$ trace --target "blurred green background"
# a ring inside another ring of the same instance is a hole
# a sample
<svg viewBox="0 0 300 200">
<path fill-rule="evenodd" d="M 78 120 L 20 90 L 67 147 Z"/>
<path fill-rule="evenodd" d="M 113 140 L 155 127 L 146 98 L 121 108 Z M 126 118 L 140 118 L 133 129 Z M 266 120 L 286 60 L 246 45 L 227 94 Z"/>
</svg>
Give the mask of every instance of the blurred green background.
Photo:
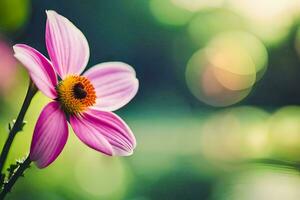
<svg viewBox="0 0 300 200">
<path fill-rule="evenodd" d="M 128 105 L 116 112 L 129 124 L 137 138 L 138 145 L 133 156 L 119 158 L 107 157 L 88 148 L 72 134 L 61 156 L 48 168 L 39 170 L 33 165 L 22 180 L 18 182 L 7 199 L 17 199 L 28 200 L 36 199 L 57 200 L 89 199 L 122 200 L 266 200 L 300 200 L 300 175 L 297 166 L 257 163 L 248 160 L 271 159 L 297 164 L 300 159 L 300 69 L 300 0 L 105 0 L 51 0 L 46 1 L 30 0 L 0 0 L 0 134 L 1 146 L 7 135 L 7 124 L 17 115 L 26 92 L 28 80 L 28 74 L 13 57 L 12 44 L 25 43 L 46 54 L 44 34 L 46 17 L 45 10 L 52 9 L 65 16 L 81 29 L 87 38 L 91 49 L 90 67 L 98 63 L 108 61 L 123 61 L 135 67 L 140 84 L 138 95 Z M 23 132 L 18 134 L 9 157 L 9 162 L 22 157 L 28 152 L 34 126 L 41 109 L 49 100 L 38 92 L 26 116 L 28 123 Z"/>
</svg>

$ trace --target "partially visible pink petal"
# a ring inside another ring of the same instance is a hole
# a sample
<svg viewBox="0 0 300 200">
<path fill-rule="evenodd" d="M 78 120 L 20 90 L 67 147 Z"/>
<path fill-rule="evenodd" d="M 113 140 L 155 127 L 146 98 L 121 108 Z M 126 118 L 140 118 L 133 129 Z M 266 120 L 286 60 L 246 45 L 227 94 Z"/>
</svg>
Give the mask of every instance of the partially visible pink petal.
<svg viewBox="0 0 300 200">
<path fill-rule="evenodd" d="M 113 111 L 118 109 L 122 107 L 128 103 L 136 94 L 138 90 L 139 83 L 134 69 L 130 66 L 124 63 L 120 62 L 108 62 L 106 63 L 102 63 L 97 65 L 93 67 L 83 74 L 83 76 L 87 77 L 92 83 L 96 91 L 97 99 L 95 108 L 105 111 Z"/>
<path fill-rule="evenodd" d="M 70 123 L 75 133 L 81 141 L 91 148 L 95 150 L 103 153 L 110 156 L 113 154 L 112 146 L 110 145 L 104 136 L 98 133 L 97 129 L 96 129 L 81 116 L 77 116 L 73 115 L 75 116 L 70 116 Z"/>
<path fill-rule="evenodd" d="M 39 52 L 33 48 L 24 44 L 18 44 L 13 47 L 15 54 L 15 56 L 25 67 L 27 69 L 30 76 L 33 81 L 38 88 L 40 90 L 47 96 L 50 98 L 54 99 L 58 96 L 57 95 L 55 88 L 57 84 L 57 77 L 50 61 Z"/>
<path fill-rule="evenodd" d="M 128 156 L 132 154 L 134 149 L 136 146 L 136 140 L 131 130 L 121 118 L 114 114 L 110 112 L 101 111 L 95 110 L 90 110 L 80 116 L 73 116 L 70 118 L 70 122 L 73 129 L 77 136 L 85 143 L 89 146 L 95 149 L 108 155 L 121 156 Z"/>
<path fill-rule="evenodd" d="M 68 136 L 68 129 L 67 120 L 65 115 L 63 111 L 61 110 L 58 102 L 50 102 L 42 111 L 40 115 L 36 124 L 31 145 L 30 154 L 30 159 L 35 162 L 38 167 L 41 168 L 47 167 L 50 164 L 56 159 L 63 149 L 63 148 L 66 143 Z"/>
<path fill-rule="evenodd" d="M 86 66 L 88 62 L 89 58 L 89 48 L 87 40 L 81 31 L 71 22 L 66 18 L 51 10 L 46 11 L 47 15 L 46 34 L 46 44 L 49 55 L 55 69 L 61 78 L 65 78 L 67 75 L 74 74 L 80 75 Z"/>
</svg>

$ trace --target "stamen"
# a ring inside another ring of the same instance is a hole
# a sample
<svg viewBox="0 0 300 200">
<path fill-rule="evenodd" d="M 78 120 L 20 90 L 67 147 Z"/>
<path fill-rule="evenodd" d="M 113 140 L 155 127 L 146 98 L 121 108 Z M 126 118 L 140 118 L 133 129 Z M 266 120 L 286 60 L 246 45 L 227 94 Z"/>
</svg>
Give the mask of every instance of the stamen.
<svg viewBox="0 0 300 200">
<path fill-rule="evenodd" d="M 96 95 L 95 90 L 93 86 L 89 80 L 85 77 L 81 76 L 69 76 L 60 82 L 57 87 L 58 99 L 62 107 L 67 114 L 74 114 L 82 112 L 90 106 L 94 105 L 96 101 Z"/>
<path fill-rule="evenodd" d="M 87 96 L 87 92 L 85 91 L 84 86 L 83 84 L 79 82 L 80 83 L 75 84 L 73 88 L 75 98 L 79 99 L 83 99 Z"/>
</svg>

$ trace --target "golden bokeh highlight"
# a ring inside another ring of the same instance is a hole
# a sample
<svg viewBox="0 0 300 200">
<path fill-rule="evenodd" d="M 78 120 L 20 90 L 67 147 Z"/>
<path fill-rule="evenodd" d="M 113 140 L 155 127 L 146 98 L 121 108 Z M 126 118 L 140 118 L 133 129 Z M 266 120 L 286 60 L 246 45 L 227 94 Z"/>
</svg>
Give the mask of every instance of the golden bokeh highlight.
<svg viewBox="0 0 300 200">
<path fill-rule="evenodd" d="M 231 31 L 229 32 L 225 32 L 216 36 L 209 44 L 209 48 L 216 49 L 215 51 L 219 50 L 221 52 L 225 52 L 221 54 L 225 63 L 220 65 L 216 64 L 216 66 L 222 67 L 228 71 L 237 74 L 241 75 L 252 76 L 251 74 L 256 73 L 255 77 L 257 81 L 261 79 L 267 69 L 268 59 L 268 54 L 267 50 L 265 46 L 257 37 L 250 33 L 242 31 Z M 238 56 L 240 58 L 235 58 Z"/>
<path fill-rule="evenodd" d="M 257 80 L 261 78 L 266 70 L 268 57 L 266 49 L 262 43 L 254 36 L 246 32 L 227 32 L 217 36 L 204 48 L 197 51 L 189 60 L 186 70 L 186 80 L 188 87 L 193 95 L 201 101 L 212 106 L 226 106 L 234 104 L 240 101 L 248 95 Z"/>
<path fill-rule="evenodd" d="M 192 94 L 198 99 L 203 102 L 210 105 L 215 106 L 226 106 L 231 105 L 240 101 L 248 95 L 251 89 L 242 90 L 238 91 L 231 90 L 224 86 L 217 78 L 215 74 L 216 70 L 214 66 L 210 63 L 208 59 L 209 57 L 208 53 L 206 49 L 199 51 L 195 53 L 189 61 L 188 65 L 186 69 L 186 79 L 187 85 Z"/>
</svg>

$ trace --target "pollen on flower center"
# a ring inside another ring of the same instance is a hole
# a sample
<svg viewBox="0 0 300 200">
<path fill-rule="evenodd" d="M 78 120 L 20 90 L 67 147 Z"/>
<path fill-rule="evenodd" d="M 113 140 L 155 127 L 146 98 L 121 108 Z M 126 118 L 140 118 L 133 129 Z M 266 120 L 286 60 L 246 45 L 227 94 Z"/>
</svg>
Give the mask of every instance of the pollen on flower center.
<svg viewBox="0 0 300 200">
<path fill-rule="evenodd" d="M 60 103 L 64 111 L 69 114 L 74 114 L 79 113 L 83 111 L 88 107 L 94 105 L 96 101 L 96 95 L 94 87 L 91 83 L 86 77 L 73 75 L 69 76 L 63 80 L 58 84 L 56 89 L 58 94 L 58 99 L 57 99 Z"/>
</svg>

